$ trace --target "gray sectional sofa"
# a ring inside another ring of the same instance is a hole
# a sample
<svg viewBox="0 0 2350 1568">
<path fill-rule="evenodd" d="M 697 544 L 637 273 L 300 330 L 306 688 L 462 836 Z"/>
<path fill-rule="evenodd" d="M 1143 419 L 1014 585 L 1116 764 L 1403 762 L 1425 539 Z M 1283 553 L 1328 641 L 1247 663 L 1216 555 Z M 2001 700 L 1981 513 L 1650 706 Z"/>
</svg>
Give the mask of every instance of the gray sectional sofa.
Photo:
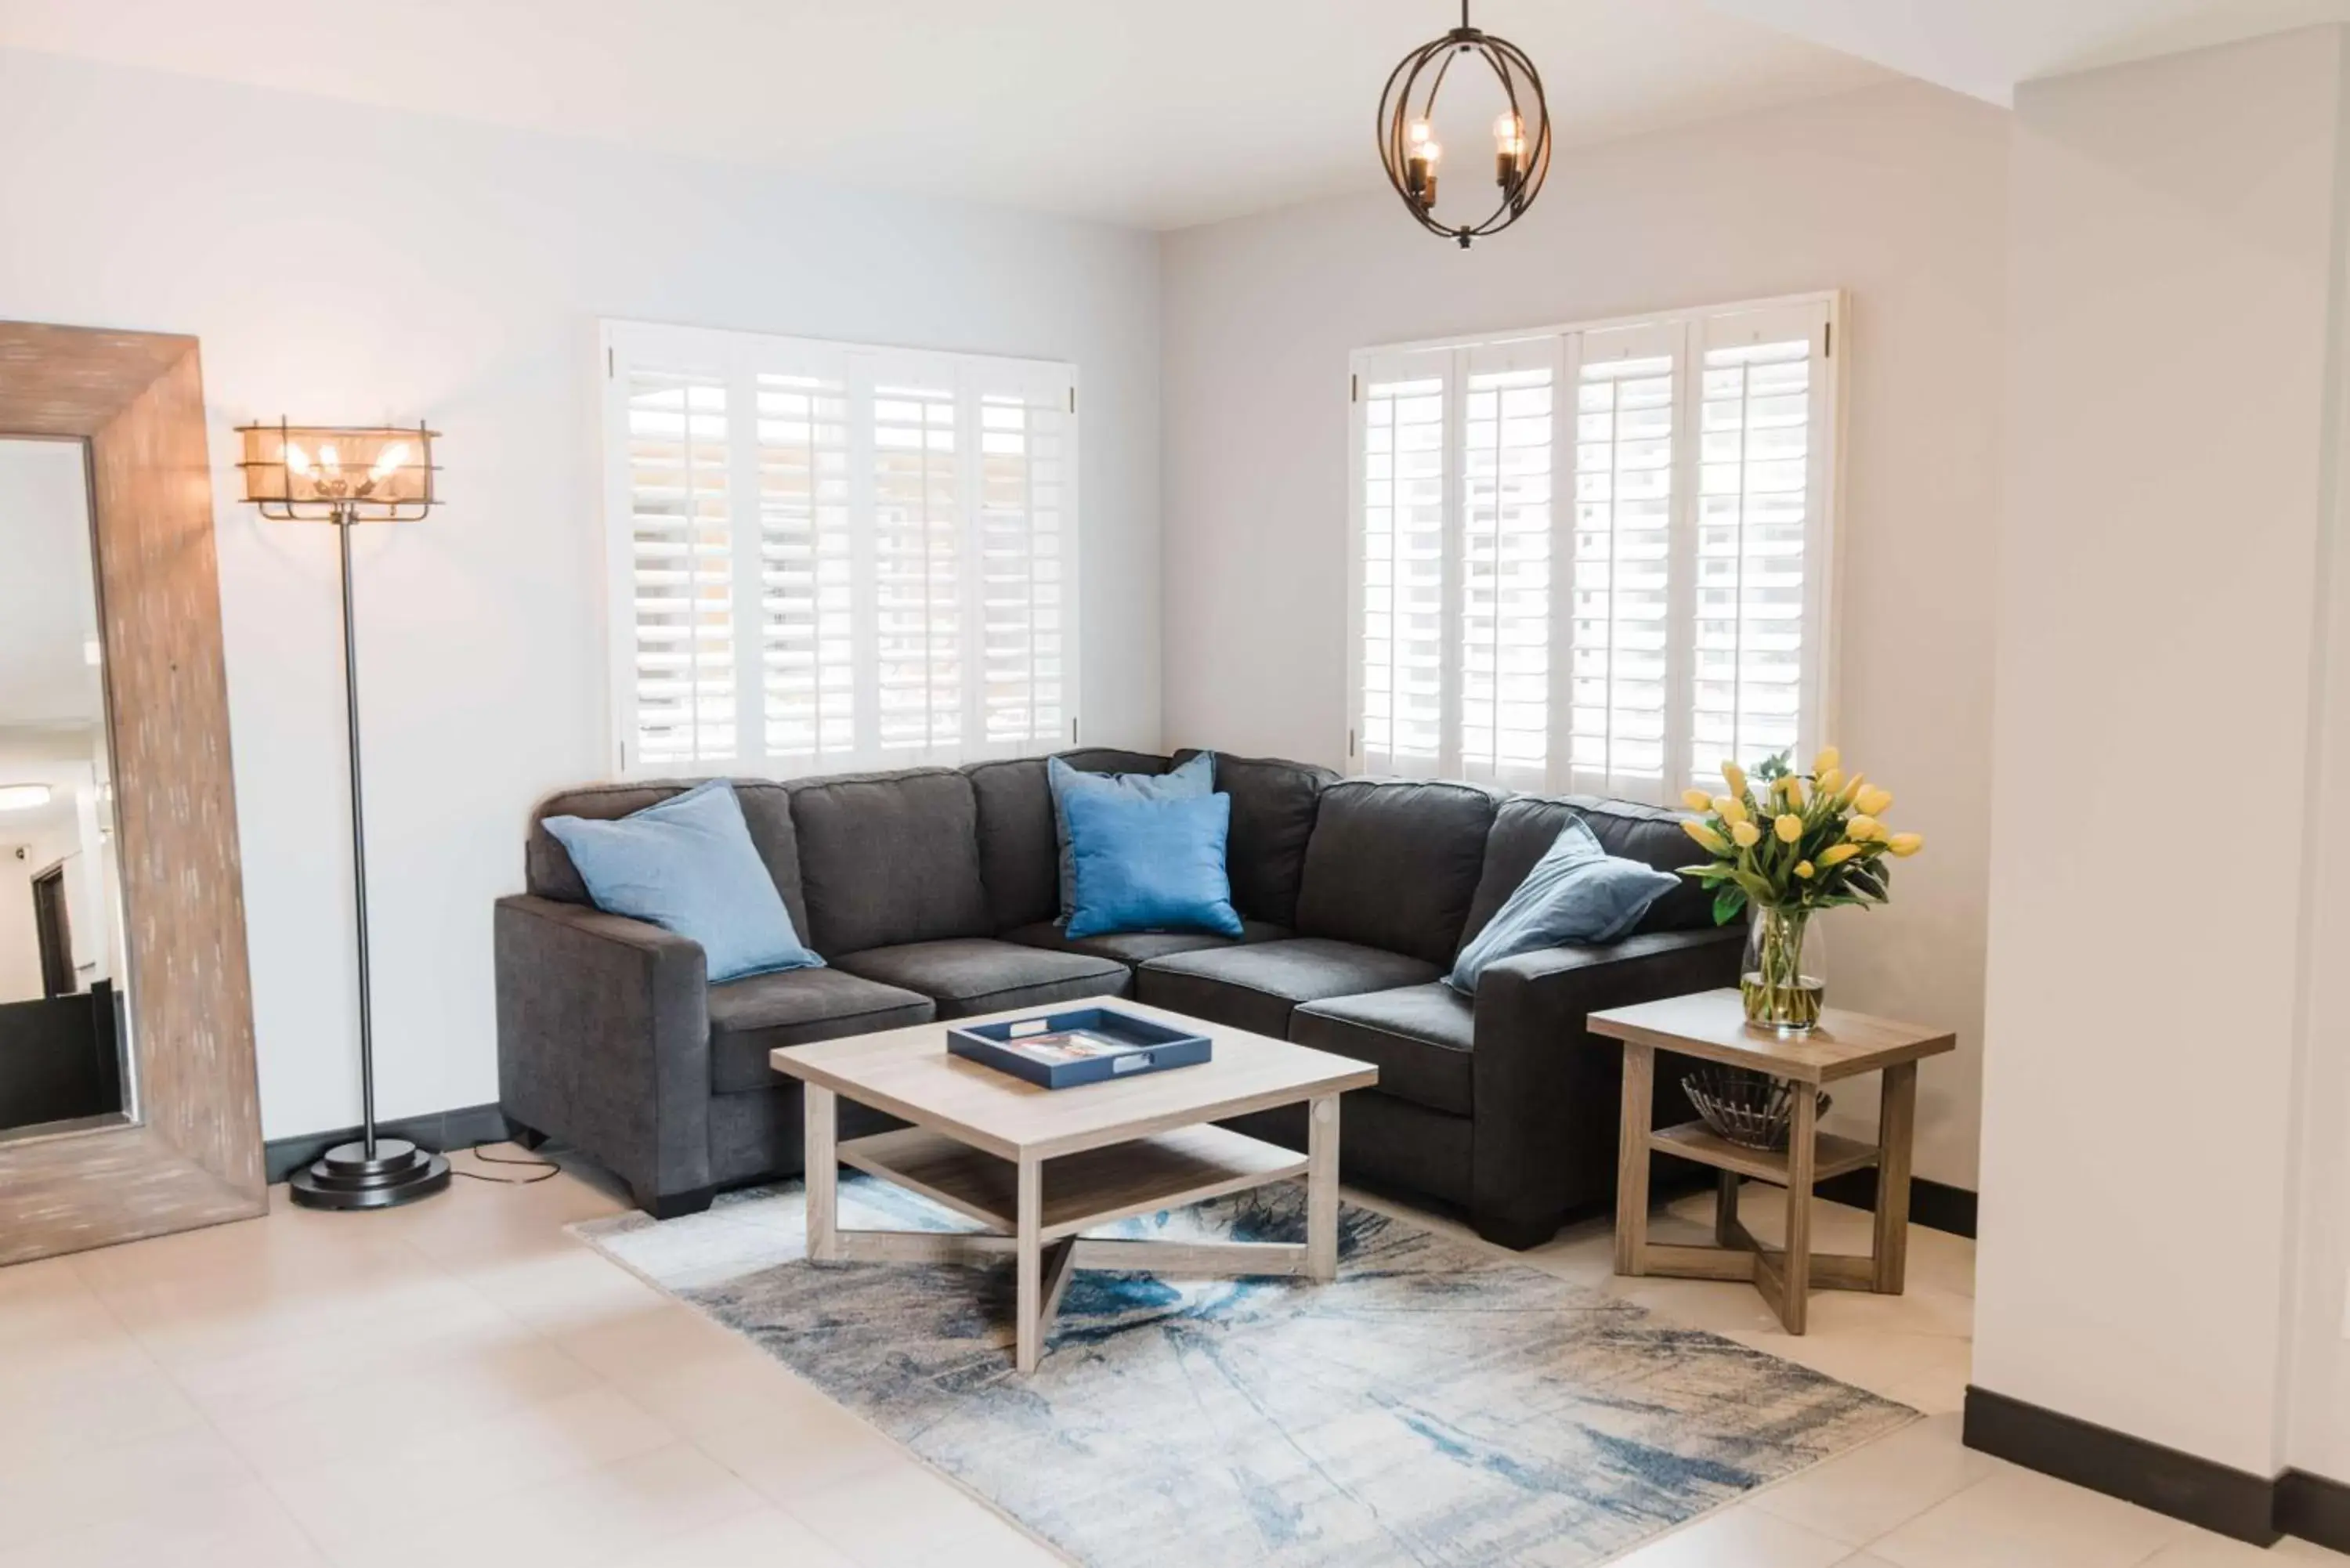
<svg viewBox="0 0 2350 1568">
<path fill-rule="evenodd" d="M 525 855 L 526 893 L 499 899 L 494 915 L 503 1112 L 526 1139 L 556 1137 L 614 1170 L 653 1215 L 691 1213 L 725 1187 L 796 1174 L 802 1162 L 799 1088 L 766 1065 L 771 1048 L 993 1011 L 1118 995 L 1372 1062 L 1380 1085 L 1347 1100 L 1340 1159 L 1346 1179 L 1459 1208 L 1487 1238 L 1518 1248 L 1541 1243 L 1569 1216 L 1605 1206 L 1614 1180 L 1620 1054 L 1583 1027 L 1591 1010 L 1735 982 L 1741 933 L 1713 926 L 1706 896 L 1692 884 L 1666 896 L 1624 941 L 1521 954 L 1487 971 L 1473 1002 L 1441 983 L 1452 959 L 1517 886 L 1570 815 L 1582 815 L 1610 851 L 1667 869 L 1690 857 L 1675 814 L 1619 802 L 1516 795 L 1459 784 L 1345 779 L 1305 763 L 1218 755 L 1218 788 L 1232 797 L 1229 869 L 1243 935 L 1138 934 L 1068 940 L 1058 927 L 1055 821 L 1042 759 L 794 782 L 736 781 L 750 831 L 799 929 L 831 966 L 708 985 L 700 946 L 650 925 L 594 910 L 566 853 L 539 823 L 551 814 L 617 818 L 690 786 L 690 783 L 593 784 L 550 797 L 535 813 Z M 1064 753 L 1071 764 L 1094 771 L 1159 772 L 1181 760 L 1097 749 Z M 1302 1149 L 1300 1107 L 1235 1125 Z M 1659 1122 L 1686 1116 L 1669 1070 L 1659 1075 Z M 845 1133 L 889 1125 L 879 1116 L 844 1106 Z"/>
</svg>

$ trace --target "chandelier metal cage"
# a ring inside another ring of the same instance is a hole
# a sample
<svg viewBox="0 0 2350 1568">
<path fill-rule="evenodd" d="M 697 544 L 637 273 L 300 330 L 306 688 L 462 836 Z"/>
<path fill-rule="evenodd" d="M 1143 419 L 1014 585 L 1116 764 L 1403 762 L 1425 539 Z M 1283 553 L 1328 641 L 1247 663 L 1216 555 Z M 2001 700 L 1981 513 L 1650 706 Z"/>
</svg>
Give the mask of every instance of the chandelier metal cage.
<svg viewBox="0 0 2350 1568">
<path fill-rule="evenodd" d="M 1550 119 L 1538 71 L 1521 47 L 1471 25 L 1468 0 L 1462 0 L 1461 26 L 1409 53 L 1393 70 L 1382 93 L 1377 129 L 1382 163 L 1393 188 L 1418 222 L 1430 233 L 1456 239 L 1461 247 L 1510 226 L 1532 205 L 1546 177 L 1552 145 Z M 1506 107 L 1493 123 L 1496 207 L 1479 223 L 1448 223 L 1435 216 L 1441 146 L 1435 139 L 1434 116 L 1438 95 L 1454 64 L 1469 55 L 1478 57 L 1498 80 Z"/>
</svg>

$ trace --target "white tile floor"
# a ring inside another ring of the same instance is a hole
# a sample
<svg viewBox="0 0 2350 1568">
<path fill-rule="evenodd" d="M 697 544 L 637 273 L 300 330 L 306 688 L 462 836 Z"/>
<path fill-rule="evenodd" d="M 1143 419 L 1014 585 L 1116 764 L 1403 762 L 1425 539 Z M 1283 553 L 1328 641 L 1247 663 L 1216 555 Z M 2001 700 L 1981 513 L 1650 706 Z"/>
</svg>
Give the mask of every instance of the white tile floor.
<svg viewBox="0 0 2350 1568">
<path fill-rule="evenodd" d="M 979 1568 L 1062 1561 L 764 1356 L 568 1239 L 563 1224 L 624 1206 L 600 1179 L 569 1175 L 533 1187 L 463 1182 L 433 1202 L 378 1216 L 319 1215 L 278 1204 L 268 1219 L 0 1271 L 0 1566 L 387 1564 L 435 1557 L 668 1568 L 879 1568 L 947 1561 Z M 1638 1568 L 2218 1568 L 2273 1559 L 2350 1562 L 2293 1542 L 2266 1554 L 1965 1450 L 1956 1441 L 1971 1315 L 1972 1245 L 1930 1231 L 1913 1232 L 1910 1293 L 1899 1300 L 1832 1292 L 1814 1300 L 1812 1334 L 1790 1339 L 1744 1286 L 1611 1279 L 1607 1230 L 1594 1224 L 1529 1255 L 1540 1265 L 1919 1407 L 1930 1419 L 1686 1526 L 1619 1561 Z M 1824 1203 L 1814 1223 L 1822 1248 L 1860 1250 L 1864 1217 Z M 1689 1199 L 1659 1221 L 1660 1240 L 1705 1218 L 1710 1199 Z"/>
</svg>

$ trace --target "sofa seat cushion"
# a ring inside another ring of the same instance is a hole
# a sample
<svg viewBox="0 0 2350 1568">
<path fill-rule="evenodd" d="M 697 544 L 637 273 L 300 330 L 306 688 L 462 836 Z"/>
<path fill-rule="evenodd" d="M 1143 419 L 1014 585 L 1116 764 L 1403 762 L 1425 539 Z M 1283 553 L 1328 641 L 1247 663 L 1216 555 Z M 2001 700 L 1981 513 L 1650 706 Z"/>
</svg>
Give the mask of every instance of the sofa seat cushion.
<svg viewBox="0 0 2350 1568">
<path fill-rule="evenodd" d="M 1215 950 L 1180 953 L 1150 961 L 1136 971 L 1136 995 L 1144 1002 L 1278 1039 L 1287 1039 L 1293 1008 L 1304 1002 L 1423 983 L 1439 979 L 1440 970 L 1430 961 L 1330 939 L 1294 939 L 1258 944 L 1226 945 Z"/>
<path fill-rule="evenodd" d="M 831 968 L 797 970 L 756 976 L 710 987 L 708 997 L 712 1090 L 719 1095 L 775 1088 L 780 1081 L 767 1060 L 772 1049 L 931 1022 L 937 1010 L 928 996 Z"/>
<path fill-rule="evenodd" d="M 1440 981 L 1304 1003 L 1293 1013 L 1289 1037 L 1296 1043 L 1372 1064 L 1379 1069 L 1378 1089 L 1387 1095 L 1458 1116 L 1472 1115 L 1471 1063 L 1473 1036 L 1473 1002 Z"/>
<path fill-rule="evenodd" d="M 1002 940 L 983 938 L 941 940 L 872 949 L 839 957 L 835 967 L 875 981 L 920 993 L 935 1001 L 939 1019 L 950 1019 L 1003 1010 L 1050 1005 L 1078 999 L 1127 994 L 1130 977 L 1126 964 L 1078 952 L 1052 951 Z"/>
<path fill-rule="evenodd" d="M 1059 923 L 1046 919 L 1003 932 L 1003 940 L 1027 946 L 1114 960 L 1129 966 L 1139 966 L 1152 960 L 1179 953 L 1209 950 L 1286 939 L 1292 935 L 1287 928 L 1243 919 L 1242 934 L 1237 940 L 1192 931 L 1128 932 L 1072 939 Z"/>
</svg>

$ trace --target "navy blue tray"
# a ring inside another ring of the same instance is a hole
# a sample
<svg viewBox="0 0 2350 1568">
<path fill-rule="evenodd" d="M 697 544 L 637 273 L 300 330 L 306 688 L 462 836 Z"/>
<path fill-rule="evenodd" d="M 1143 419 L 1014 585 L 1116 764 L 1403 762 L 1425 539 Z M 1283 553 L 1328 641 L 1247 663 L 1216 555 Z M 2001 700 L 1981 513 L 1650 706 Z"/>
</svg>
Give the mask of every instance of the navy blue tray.
<svg viewBox="0 0 2350 1568">
<path fill-rule="evenodd" d="M 1053 1090 L 1116 1078 L 1127 1078 L 1210 1061 L 1212 1043 L 1207 1036 L 1097 1005 L 994 1023 L 949 1027 L 947 1040 L 950 1052 Z M 1009 1047 L 1034 1037 L 1077 1031 L 1104 1038 L 1113 1048 L 1107 1054 L 1064 1061 L 1045 1061 Z"/>
</svg>

